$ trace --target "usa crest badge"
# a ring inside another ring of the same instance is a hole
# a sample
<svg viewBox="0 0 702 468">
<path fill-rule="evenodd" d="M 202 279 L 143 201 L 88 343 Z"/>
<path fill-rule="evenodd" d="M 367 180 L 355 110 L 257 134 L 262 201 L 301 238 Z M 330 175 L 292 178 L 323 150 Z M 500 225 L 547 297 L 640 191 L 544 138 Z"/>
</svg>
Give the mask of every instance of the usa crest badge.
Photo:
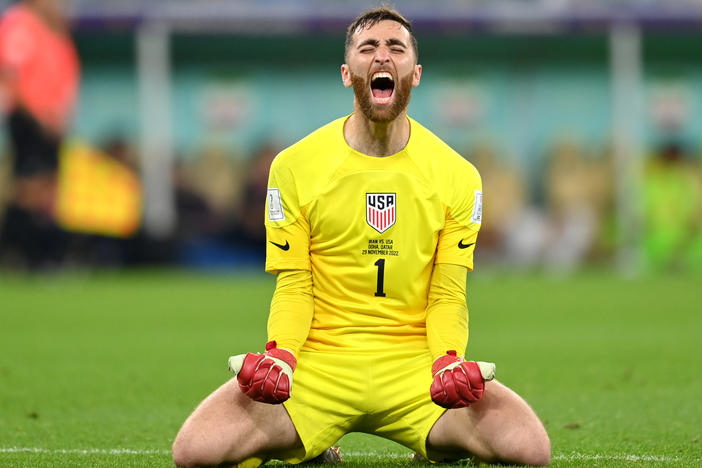
<svg viewBox="0 0 702 468">
<path fill-rule="evenodd" d="M 367 223 L 380 233 L 384 232 L 396 223 L 396 193 L 366 193 L 366 207 Z"/>
</svg>

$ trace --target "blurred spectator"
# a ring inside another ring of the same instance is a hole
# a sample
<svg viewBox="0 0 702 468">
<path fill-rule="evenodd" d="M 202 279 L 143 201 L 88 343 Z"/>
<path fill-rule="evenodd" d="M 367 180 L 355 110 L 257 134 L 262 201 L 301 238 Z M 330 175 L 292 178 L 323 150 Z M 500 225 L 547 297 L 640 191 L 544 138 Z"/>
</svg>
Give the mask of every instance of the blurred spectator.
<svg viewBox="0 0 702 468">
<path fill-rule="evenodd" d="M 588 258 L 593 261 L 604 261 L 609 262 L 613 259 L 616 248 L 616 240 L 615 183 L 614 156 L 612 151 L 608 150 L 586 158 L 587 170 L 587 184 L 589 188 L 589 201 L 595 216 L 595 226 L 596 230 Z"/>
<path fill-rule="evenodd" d="M 237 210 L 231 213 L 231 225 L 217 237 L 219 242 L 225 246 L 230 256 L 230 263 L 241 266 L 246 265 L 260 268 L 265 260 L 265 253 L 266 247 L 264 222 L 268 177 L 268 173 L 271 163 L 278 151 L 274 146 L 265 143 L 252 156 L 248 161 L 248 167 L 241 171 L 244 177 L 237 203 Z"/>
<path fill-rule="evenodd" d="M 700 231 L 702 212 L 702 190 L 698 164 L 691 156 L 683 145 L 675 140 L 662 145 L 649 161 L 645 171 L 643 190 L 644 231 L 643 246 L 645 258 L 649 267 L 656 270 L 673 268 L 678 269 L 683 268 L 691 262 L 695 263 L 699 261 L 700 239 L 702 235 Z"/>
<path fill-rule="evenodd" d="M 271 163 L 279 151 L 271 145 L 263 145 L 254 155 L 248 169 L 243 191 L 243 195 L 240 204 L 238 226 L 237 232 L 240 243 L 247 244 L 254 249 L 265 254 L 265 231 L 264 220 L 268 181 L 268 175 Z"/>
<path fill-rule="evenodd" d="M 136 157 L 132 146 L 126 137 L 120 134 L 115 134 L 107 138 L 103 146 L 104 151 L 113 159 L 126 167 L 131 169 L 135 174 L 138 173 L 138 166 Z"/>
<path fill-rule="evenodd" d="M 114 136 L 107 140 L 100 149 L 83 142 L 75 141 L 66 142 L 62 148 L 58 182 L 56 218 L 61 226 L 70 232 L 70 243 L 67 254 L 67 262 L 73 265 L 100 267 L 118 267 L 129 263 L 132 256 L 130 252 L 140 226 L 142 199 L 140 180 L 132 161 L 130 145 L 124 137 Z"/>
<path fill-rule="evenodd" d="M 175 198 L 177 217 L 176 239 L 179 244 L 186 243 L 194 239 L 200 239 L 204 237 L 210 237 L 216 234 L 219 228 L 217 218 L 204 195 L 197 190 L 190 181 L 190 176 L 187 165 L 181 160 L 177 160 L 174 175 Z"/>
<path fill-rule="evenodd" d="M 10 185 L 11 175 L 11 171 L 12 171 L 10 158 L 6 155 L 0 153 L 0 226 L 2 226 L 2 220 L 10 195 L 11 183 Z"/>
<path fill-rule="evenodd" d="M 576 142 L 563 140 L 554 144 L 546 160 L 543 183 L 540 187 L 545 193 L 543 207 L 531 202 L 528 206 L 524 200 L 520 204 L 516 204 L 503 221 L 504 248 L 511 265 L 524 268 L 544 267 L 557 272 L 573 271 L 587 261 L 598 244 L 598 237 L 602 231 L 603 221 L 611 208 L 612 179 L 610 166 L 606 160 L 586 157 Z M 503 186 L 498 189 L 495 196 L 502 197 L 505 192 L 508 197 L 515 197 Z M 488 188 L 492 177 L 488 174 L 484 187 Z M 485 219 L 488 213 L 486 196 Z M 522 199 L 525 191 L 522 184 Z"/>
<path fill-rule="evenodd" d="M 227 267 L 253 265 L 260 266 L 265 256 L 265 232 L 263 224 L 267 186 L 268 168 L 277 151 L 266 144 L 250 158 L 246 158 L 248 166 L 240 168 L 235 161 L 222 152 L 211 150 L 192 162 L 180 164 L 176 180 L 179 221 L 179 243 L 181 250 L 180 259 L 190 265 L 207 267 L 218 266 Z"/>
<path fill-rule="evenodd" d="M 475 253 L 481 262 L 492 263 L 499 263 L 506 259 L 508 240 L 524 215 L 527 203 L 526 183 L 517 168 L 496 157 L 494 149 L 490 144 L 482 144 L 468 152 L 469 160 L 476 166 L 482 177 L 484 197 L 483 201 L 484 213 L 480 236 L 480 247 Z"/>
<path fill-rule="evenodd" d="M 571 271 L 580 266 L 589 254 L 594 244 L 600 221 L 597 206 L 598 191 L 604 184 L 594 178 L 593 166 L 589 163 L 580 146 L 572 141 L 562 141 L 555 146 L 549 158 L 546 179 L 547 206 L 549 227 L 548 231 L 548 247 L 544 252 L 544 260 L 547 267 L 561 271 Z"/>
<path fill-rule="evenodd" d="M 234 158 L 223 149 L 215 147 L 210 147 L 193 159 L 183 163 L 181 176 L 183 184 L 191 190 L 204 198 L 216 218 L 216 229 L 221 231 L 231 222 L 232 214 L 235 210 L 237 200 L 243 181 L 243 171 L 237 167 Z"/>
<path fill-rule="evenodd" d="M 65 233 L 57 225 L 54 218 L 59 147 L 68 127 L 76 100 L 79 78 L 79 59 L 69 35 L 67 23 L 59 0 L 24 0 L 6 9 L 0 22 L 0 103 L 6 116 L 6 123 L 13 160 L 11 196 L 0 229 L 0 258 L 10 263 L 36 268 L 48 267 L 62 262 L 66 241 Z"/>
</svg>

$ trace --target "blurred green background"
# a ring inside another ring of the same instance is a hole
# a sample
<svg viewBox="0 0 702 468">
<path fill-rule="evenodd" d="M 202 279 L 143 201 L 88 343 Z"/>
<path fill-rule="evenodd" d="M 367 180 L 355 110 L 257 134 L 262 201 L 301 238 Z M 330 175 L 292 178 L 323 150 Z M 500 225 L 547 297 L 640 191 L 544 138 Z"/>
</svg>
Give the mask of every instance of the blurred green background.
<svg viewBox="0 0 702 468">
<path fill-rule="evenodd" d="M 702 54 L 698 46 L 702 11 L 695 1 L 576 2 L 564 0 L 428 2 L 413 0 L 398 6 L 415 24 L 424 73 L 421 85 L 414 90 L 408 113 L 439 135 L 480 170 L 484 182 L 485 214 L 477 265 L 569 272 L 594 264 L 627 272 L 665 270 L 702 271 L 702 172 L 699 165 L 702 128 Z M 195 3 L 176 0 L 140 2 L 35 0 L 63 6 L 81 65 L 81 80 L 73 117 L 63 136 L 66 161 L 76 152 L 70 144 L 79 141 L 134 172 L 142 188 L 137 230 L 116 236 L 97 227 L 58 222 L 65 235 L 55 253 L 34 258 L 27 251 L 42 249 L 0 234 L 0 264 L 10 269 L 39 270 L 68 264 L 91 267 L 160 264 L 213 268 L 261 265 L 264 248 L 261 214 L 268 167 L 276 153 L 327 122 L 351 112 L 353 95 L 340 81 L 345 26 L 371 2 L 276 1 L 268 3 L 209 0 Z M 13 205 L 12 149 L 0 156 L 0 216 Z M 92 200 L 89 188 L 81 196 L 98 211 L 109 212 L 105 200 Z M 79 185 L 74 176 L 66 176 L 59 186 Z M 79 183 L 99 185 L 94 175 Z"/>
<path fill-rule="evenodd" d="M 63 139 L 56 181 L 36 180 L 28 187 L 12 172 L 17 162 L 7 130 L 0 135 L 0 380 L 0 466 L 170 466 L 169 446 L 180 424 L 200 399 L 228 377 L 225 361 L 228 355 L 261 349 L 274 278 L 262 274 L 265 249 L 263 210 L 269 164 L 276 153 L 325 123 L 351 112 L 353 95 L 339 80 L 345 27 L 371 2 L 170 0 L 131 1 L 41 0 L 63 8 L 82 69 L 77 101 Z M 702 7 L 695 1 L 474 0 L 431 2 L 408 0 L 396 5 L 416 25 L 423 83 L 414 90 L 408 112 L 479 168 L 484 184 L 484 218 L 467 292 L 472 324 L 468 356 L 497 362 L 499 378 L 525 396 L 544 420 L 554 445 L 554 466 L 700 466 L 699 424 L 702 362 L 698 348 L 702 270 L 702 48 Z M 352 467 L 408 464 L 404 448 L 353 435 L 341 441 Z M 111 186 L 139 202 L 127 210 L 136 225 L 117 232 L 90 218 L 113 213 L 118 203 L 109 196 Z M 79 202 L 66 202 L 58 215 L 52 208 L 80 186 Z M 65 214 L 77 213 L 79 223 L 67 223 Z M 0 2 L 3 14 L 19 2 Z"/>
</svg>

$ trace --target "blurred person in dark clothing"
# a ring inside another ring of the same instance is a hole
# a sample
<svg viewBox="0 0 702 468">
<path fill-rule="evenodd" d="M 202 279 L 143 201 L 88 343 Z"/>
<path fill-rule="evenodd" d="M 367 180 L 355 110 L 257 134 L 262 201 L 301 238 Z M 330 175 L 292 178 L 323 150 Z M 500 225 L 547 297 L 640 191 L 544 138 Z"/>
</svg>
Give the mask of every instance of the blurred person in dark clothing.
<svg viewBox="0 0 702 468">
<path fill-rule="evenodd" d="M 0 21 L 0 105 L 3 111 L 13 160 L 12 187 L 9 203 L 0 227 L 0 258 L 10 257 L 18 263 L 34 268 L 50 266 L 61 261 L 65 244 L 65 234 L 57 225 L 54 218 L 59 147 L 68 127 L 76 101 L 80 71 L 77 53 L 69 35 L 67 23 L 60 0 L 24 0 L 13 5 L 4 12 Z"/>
<path fill-rule="evenodd" d="M 273 146 L 265 145 L 256 152 L 249 168 L 243 190 L 240 212 L 240 217 L 237 231 L 239 242 L 253 249 L 262 255 L 265 255 L 265 228 L 261 220 L 261 213 L 265 212 L 265 201 L 267 196 L 268 180 L 268 173 L 272 162 L 279 150 Z"/>
<path fill-rule="evenodd" d="M 255 151 L 246 167 L 241 170 L 243 176 L 239 185 L 234 209 L 229 210 L 229 223 L 218 223 L 222 228 L 211 238 L 212 246 L 217 248 L 218 261 L 224 264 L 244 266 L 257 266 L 265 262 L 266 244 L 266 236 L 261 214 L 264 210 L 268 187 L 268 174 L 271 163 L 278 152 L 277 148 L 270 144 L 264 144 Z"/>
</svg>

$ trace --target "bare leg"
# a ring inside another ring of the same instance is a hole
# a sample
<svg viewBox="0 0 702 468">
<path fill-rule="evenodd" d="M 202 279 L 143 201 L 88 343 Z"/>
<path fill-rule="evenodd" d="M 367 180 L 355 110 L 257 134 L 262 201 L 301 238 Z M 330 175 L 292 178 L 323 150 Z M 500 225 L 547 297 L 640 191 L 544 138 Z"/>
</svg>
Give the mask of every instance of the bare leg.
<svg viewBox="0 0 702 468">
<path fill-rule="evenodd" d="M 178 467 L 211 466 L 227 463 L 238 463 L 255 456 L 265 459 L 300 448 L 302 444 L 291 420 L 283 405 L 272 405 L 255 402 L 240 392 L 236 379 L 233 379 L 223 385 L 205 399 L 186 420 L 176 437 L 173 447 L 173 460 Z"/>
<path fill-rule="evenodd" d="M 482 400 L 467 408 L 449 410 L 436 422 L 427 439 L 427 446 L 429 457 L 436 460 L 475 457 L 482 461 L 541 466 L 549 465 L 551 453 L 550 441 L 544 427 L 530 406 L 517 394 L 499 382 L 486 382 L 486 390 Z"/>
</svg>

